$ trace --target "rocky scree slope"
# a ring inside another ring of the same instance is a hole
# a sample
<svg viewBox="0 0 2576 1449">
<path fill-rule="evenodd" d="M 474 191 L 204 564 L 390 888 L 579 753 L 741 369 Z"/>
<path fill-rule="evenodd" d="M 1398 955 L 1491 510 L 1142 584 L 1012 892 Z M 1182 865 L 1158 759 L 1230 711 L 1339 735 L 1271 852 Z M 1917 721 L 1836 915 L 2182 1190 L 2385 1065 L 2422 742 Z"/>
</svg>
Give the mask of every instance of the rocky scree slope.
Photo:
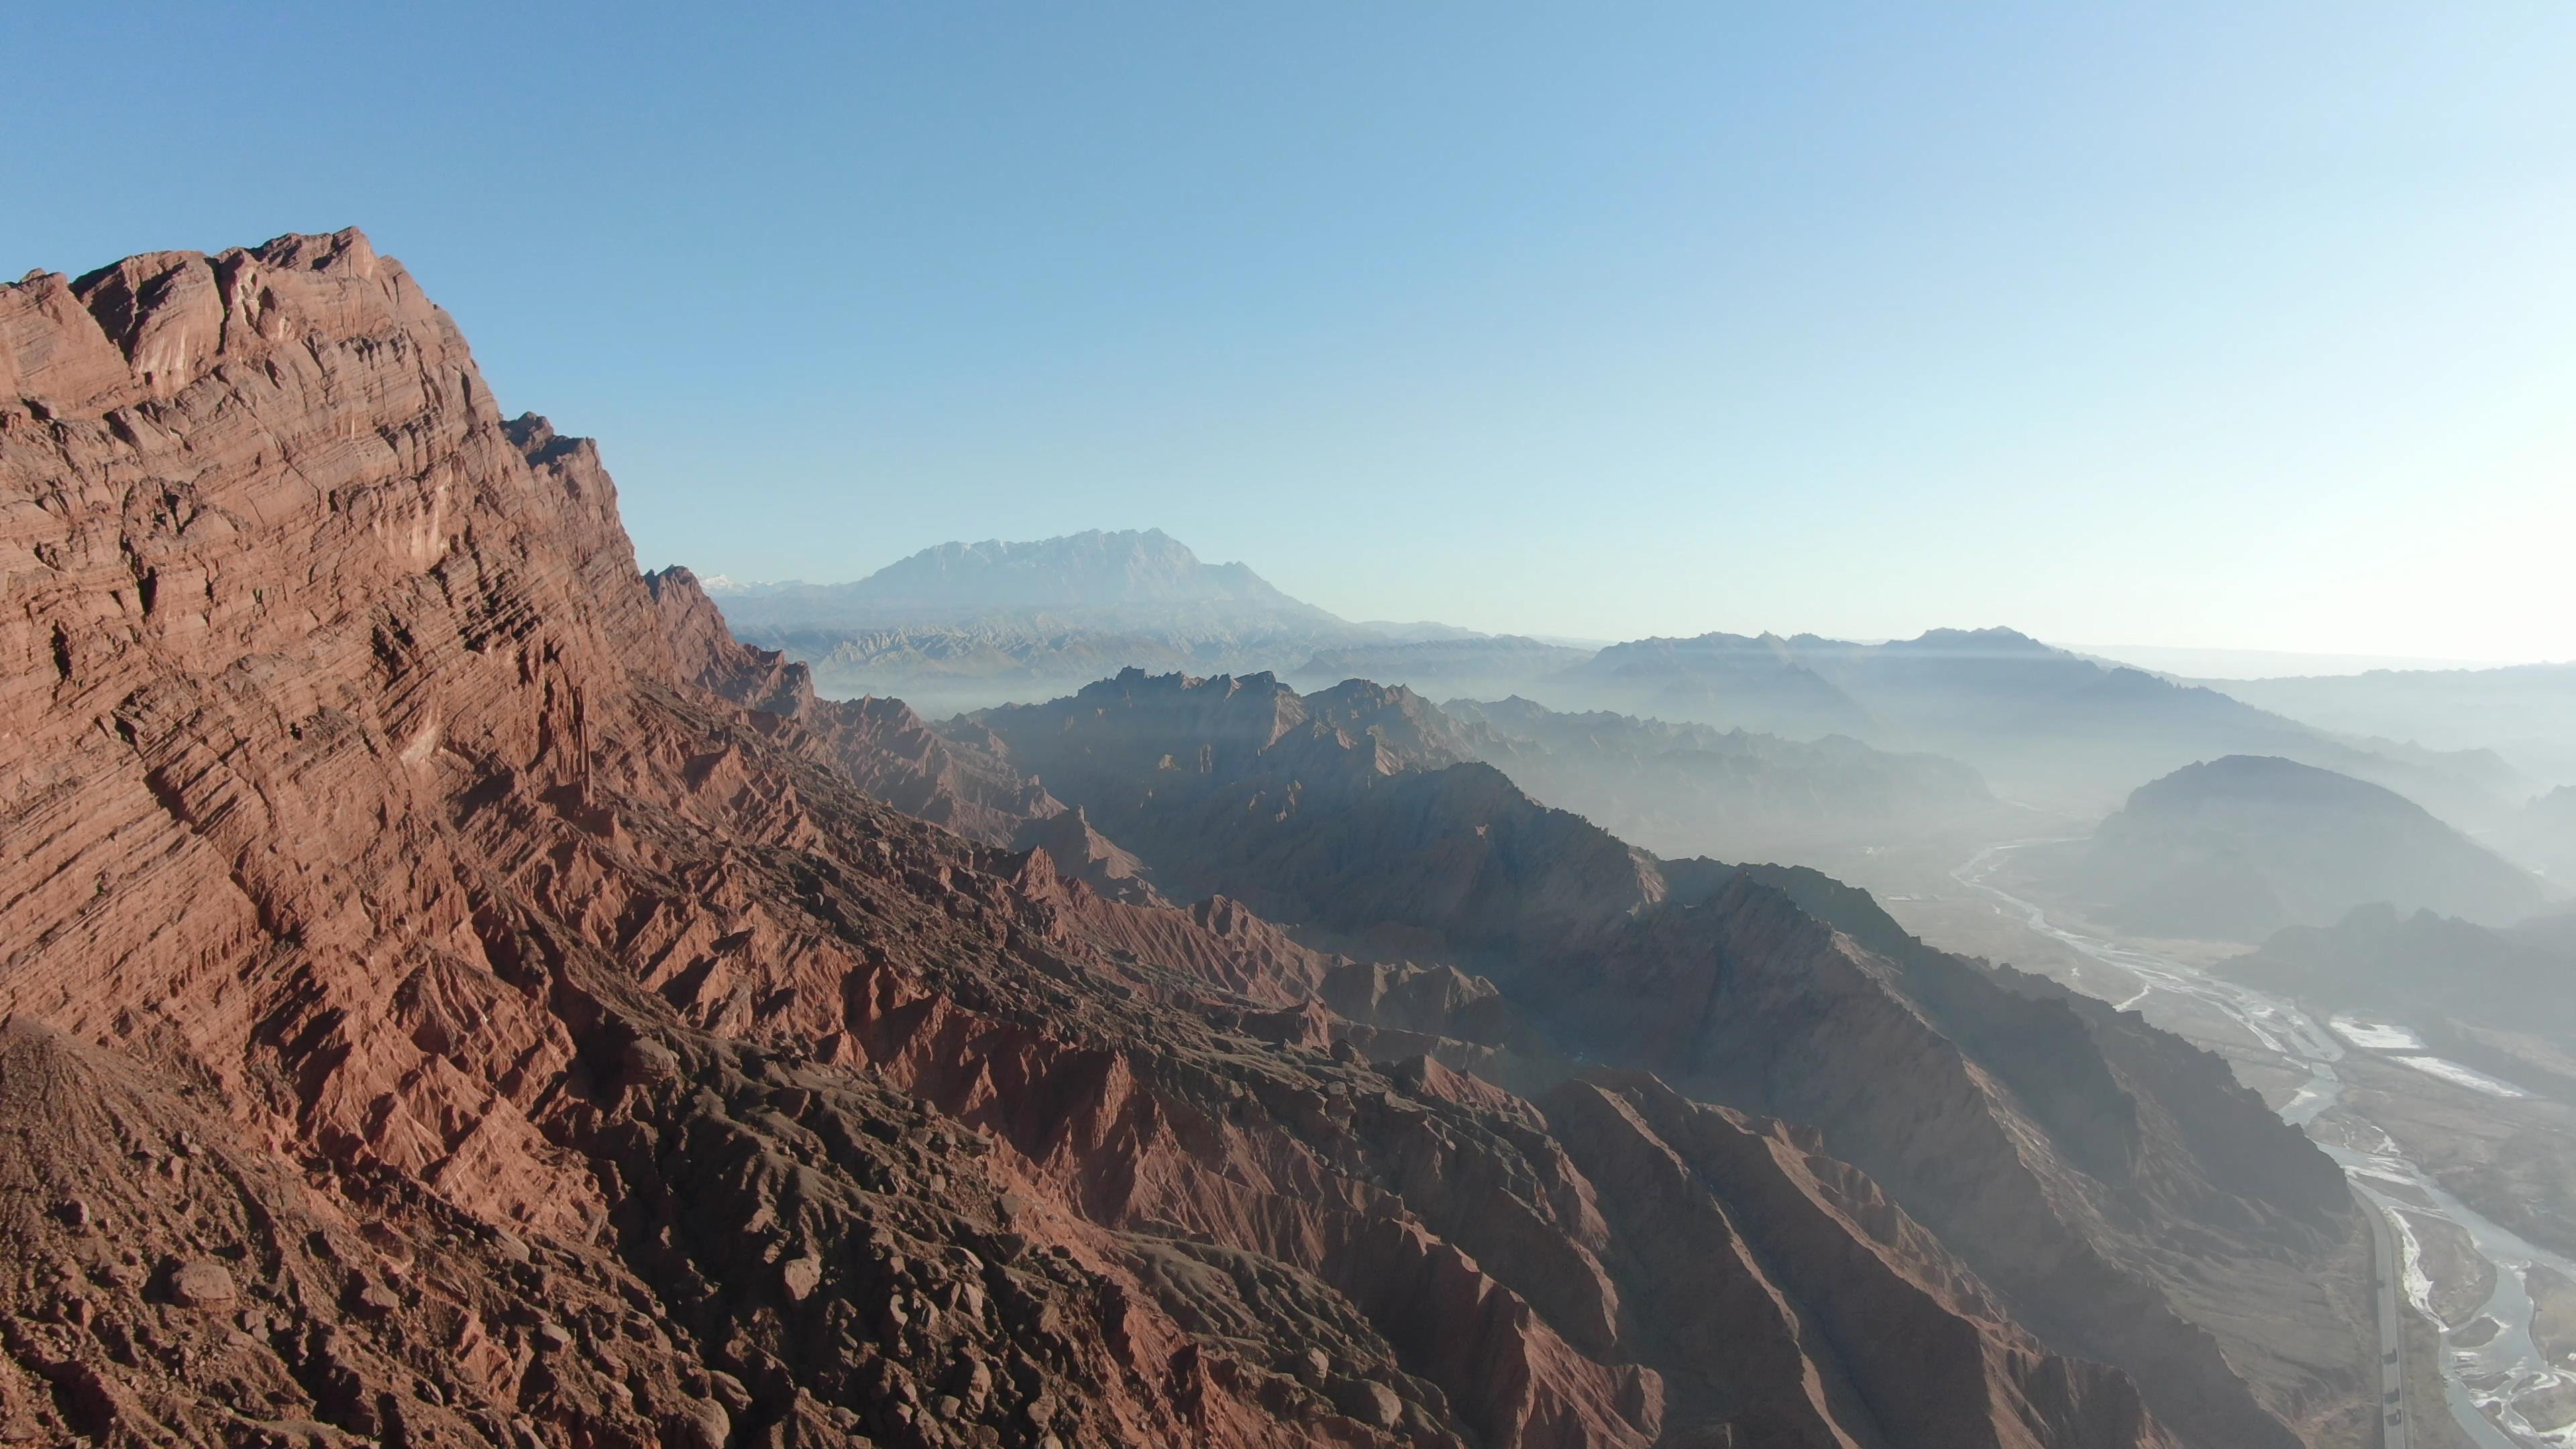
<svg viewBox="0 0 2576 1449">
<path fill-rule="evenodd" d="M 1638 1072 L 1555 1070 L 1537 1101 L 1445 1063 L 1546 1049 L 1491 988 L 1451 967 L 1413 971 L 1316 953 L 1227 898 L 1179 908 L 1114 898 L 1055 868 L 1057 854 L 966 839 L 1068 817 L 1063 799 L 890 708 L 818 706 L 800 669 L 734 642 L 686 575 L 639 576 L 594 448 L 497 407 L 452 323 L 356 232 L 215 254 L 165 253 L 0 288 L 0 839 L 0 1442 L 744 1445 L 2173 1445 L 2128 1374 L 2053 1349 L 1933 1230 L 1809 1130 L 1684 1097 Z M 870 799 L 861 782 L 956 824 L 957 834 Z"/>
</svg>

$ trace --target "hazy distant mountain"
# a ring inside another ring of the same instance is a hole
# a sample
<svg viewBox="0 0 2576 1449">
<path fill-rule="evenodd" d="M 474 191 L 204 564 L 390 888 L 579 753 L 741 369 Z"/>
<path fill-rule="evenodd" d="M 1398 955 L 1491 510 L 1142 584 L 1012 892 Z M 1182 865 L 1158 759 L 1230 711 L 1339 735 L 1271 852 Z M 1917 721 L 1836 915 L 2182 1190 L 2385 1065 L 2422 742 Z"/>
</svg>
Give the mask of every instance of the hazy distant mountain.
<svg viewBox="0 0 2576 1449">
<path fill-rule="evenodd" d="M 1478 631 L 1434 621 L 1399 621 L 1368 620 L 1356 622 L 1354 628 L 1379 637 L 1386 643 L 1399 645 L 1427 642 L 1474 640 L 1492 637 Z"/>
<path fill-rule="evenodd" d="M 1356 678 L 1449 695 L 1496 697 L 1512 694 L 1589 660 L 1593 652 L 1514 635 L 1494 636 L 1466 634 L 1408 642 L 1365 644 L 1320 650 L 1286 676 L 1309 689 Z"/>
<path fill-rule="evenodd" d="M 1534 799 L 1581 814 L 1624 838 L 1665 855 L 1710 855 L 1729 860 L 1787 861 L 1841 868 L 1871 849 L 1930 835 L 2008 832 L 2008 811 L 1972 767 L 1943 757 L 1885 752 L 1839 734 L 1815 741 L 1599 712 L 1562 713 L 1515 696 L 1490 703 L 1451 699 L 1440 707 L 1450 717 L 1501 738 L 1483 746 L 1487 757 Z"/>
<path fill-rule="evenodd" d="M 780 587 L 726 607 L 753 625 L 883 627 L 890 624 L 994 619 L 999 616 L 1041 616 L 1069 622 L 1167 627 L 1182 621 L 1289 621 L 1349 631 L 1347 623 L 1281 592 L 1240 562 L 1209 564 L 1159 529 L 1090 532 L 1032 542 L 947 543 L 928 548 L 852 583 Z"/>
<path fill-rule="evenodd" d="M 1856 699 L 1822 676 L 1801 657 L 1802 645 L 1831 643 L 1807 635 L 1788 640 L 1768 633 L 1757 637 L 1712 633 L 1689 638 L 1653 638 L 1612 645 L 1555 679 L 1553 697 L 1584 705 L 1807 738 L 1836 733 L 1869 734 L 1880 725 Z"/>
<path fill-rule="evenodd" d="M 2576 888 L 2576 786 L 2562 786 L 2531 801 L 2497 832 L 2498 846 L 2517 859 L 2541 871 L 2561 889 Z"/>
<path fill-rule="evenodd" d="M 2442 670 L 2499 668 L 2504 661 L 2404 655 L 2303 652 L 2299 651 L 2147 645 L 2105 645 L 2062 642 L 2057 646 L 2089 657 L 2221 687 L 2238 680 L 2324 675 L 2351 675 L 2373 670 Z"/>
<path fill-rule="evenodd" d="M 2425 909 L 2491 924 L 2507 924 L 2541 911 L 2548 897 L 2541 881 L 2446 826 L 2419 806 L 2383 787 L 2282 758 L 2232 756 L 2184 768 L 2140 788 L 2086 842 L 2035 861 L 2052 886 L 2121 930 L 2147 935 L 2257 941 L 2287 925 L 2326 925 L 2360 904 L 2385 903 L 2404 913 Z"/>
<path fill-rule="evenodd" d="M 2218 686 L 2239 699 L 2329 730 L 2410 740 L 2438 749 L 2495 748 L 2522 768 L 2556 784 L 2576 783 L 2576 662 L 2481 669 L 2374 671 L 2361 674 L 2226 681 Z"/>
<path fill-rule="evenodd" d="M 712 574 L 698 578 L 701 589 L 711 597 L 723 600 L 732 600 L 764 596 L 783 591 L 808 587 L 802 580 L 774 581 L 738 580 L 722 574 Z"/>
<path fill-rule="evenodd" d="M 1281 592 L 1241 562 L 1209 563 L 1159 529 L 1084 533 L 1033 542 L 949 543 L 926 549 L 853 583 L 772 587 L 723 595 L 720 605 L 739 636 L 810 663 L 820 687 L 832 695 L 898 694 L 933 712 L 1060 695 L 1129 666 L 1203 674 L 1296 662 L 1322 649 L 1424 636 L 1444 625 L 1355 625 Z"/>
<path fill-rule="evenodd" d="M 1564 707 L 1608 708 L 1807 738 L 1842 732 L 1884 748 L 1933 752 L 1967 761 L 2010 797 L 2099 807 L 2137 784 L 2188 762 L 2233 753 L 2276 754 L 2420 788 L 2420 773 L 2210 689 L 2181 685 L 2144 671 L 2097 663 L 2004 628 L 1930 631 L 1915 639 L 1869 645 L 1808 635 L 1645 640 L 1604 649 L 1593 660 L 1549 679 L 1538 697 Z"/>
</svg>

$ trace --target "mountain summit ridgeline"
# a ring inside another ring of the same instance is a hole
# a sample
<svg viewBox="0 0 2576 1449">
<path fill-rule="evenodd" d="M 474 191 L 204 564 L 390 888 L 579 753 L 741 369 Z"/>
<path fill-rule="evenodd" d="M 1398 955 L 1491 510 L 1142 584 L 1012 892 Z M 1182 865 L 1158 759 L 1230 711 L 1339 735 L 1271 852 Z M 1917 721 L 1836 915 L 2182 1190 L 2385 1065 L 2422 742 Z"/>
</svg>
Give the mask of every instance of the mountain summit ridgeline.
<svg viewBox="0 0 2576 1449">
<path fill-rule="evenodd" d="M 1271 678 L 1124 675 L 1070 700 L 931 727 L 897 701 L 820 699 L 804 666 L 740 642 L 689 573 L 639 573 L 595 447 L 498 405 L 452 320 L 355 230 L 215 253 L 167 252 L 0 287 L 0 735 L 0 1236 L 0 1441 L 677 1446 L 1339 1445 L 1352 1449 L 1639 1449 L 1659 1444 L 2267 1449 L 2359 1443 L 2377 1419 L 2364 1226 L 2337 1169 L 2206 1054 L 2131 1017 L 1906 937 L 1861 893 L 1810 872 L 1658 858 L 1523 795 L 1410 692 L 1361 683 L 1302 696 Z"/>
</svg>

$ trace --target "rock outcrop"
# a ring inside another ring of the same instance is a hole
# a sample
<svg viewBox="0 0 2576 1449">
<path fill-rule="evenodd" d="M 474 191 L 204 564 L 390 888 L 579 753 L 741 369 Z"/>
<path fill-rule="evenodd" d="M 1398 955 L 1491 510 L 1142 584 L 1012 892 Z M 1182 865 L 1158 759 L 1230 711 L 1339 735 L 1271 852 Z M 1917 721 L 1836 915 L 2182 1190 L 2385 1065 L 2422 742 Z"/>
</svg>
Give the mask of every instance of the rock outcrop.
<svg viewBox="0 0 2576 1449">
<path fill-rule="evenodd" d="M 1443 831 L 1497 821 L 1491 771 L 1410 768 L 1438 719 L 1393 696 L 1208 711 L 1204 758 L 1336 761 L 1420 789 L 1438 910 L 1399 910 L 1363 852 L 1288 870 L 1273 841 L 1186 870 L 1122 832 L 1157 815 L 1069 768 L 1084 792 L 887 704 L 818 704 L 800 668 L 736 642 L 686 575 L 639 576 L 595 448 L 498 408 L 456 330 L 398 266 L 352 231 L 209 255 L 173 252 L 0 288 L 0 1013 L 0 1437 L 20 1442 L 690 1445 L 1840 1445 L 2147 1446 L 2269 1442 L 2161 1424 L 2161 1405 L 2223 1383 L 2190 1364 L 2086 1362 L 1927 1215 L 1843 1154 L 1866 1105 L 1812 1129 L 1694 1100 L 1648 1074 L 1580 1066 L 1470 962 L 1359 961 L 1318 951 L 1201 881 L 1235 874 L 1307 914 L 1443 937 L 1511 883 Z M 1534 815 L 1513 931 L 1566 920 L 1604 942 L 1657 927 L 1633 907 L 1665 885 L 1651 858 Z M 1787 907 L 1764 980 L 1829 968 L 1879 1014 L 1916 1009 L 1860 980 L 1887 970 Z M 1875 1044 L 1916 1052 L 1958 1122 L 2021 1130 L 1974 1063 L 1899 1020 Z M 1270 814 L 1373 817 L 1288 780 Z M 2224 1196 L 2260 1228 L 2311 1207 Z"/>
</svg>

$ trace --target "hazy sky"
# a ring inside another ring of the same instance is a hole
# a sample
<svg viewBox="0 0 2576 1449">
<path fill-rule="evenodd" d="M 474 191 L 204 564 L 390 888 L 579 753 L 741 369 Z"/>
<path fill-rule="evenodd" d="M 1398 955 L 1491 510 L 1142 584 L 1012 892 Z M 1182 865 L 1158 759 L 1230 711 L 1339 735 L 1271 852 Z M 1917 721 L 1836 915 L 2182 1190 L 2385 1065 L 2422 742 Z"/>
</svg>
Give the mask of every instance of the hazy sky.
<svg viewBox="0 0 2576 1449">
<path fill-rule="evenodd" d="M 934 541 L 1155 525 L 1340 613 L 1602 637 L 1770 628 L 1877 637 L 2000 622 L 2051 638 L 2492 658 L 2576 657 L 2576 5 L 1729 6 L 848 4 L 760 7 L 206 6 L 8 7 L 0 271 L 86 268 L 127 253 L 361 224 L 459 318 L 503 401 L 603 439 L 642 558 L 750 577 L 850 578 Z"/>
</svg>

